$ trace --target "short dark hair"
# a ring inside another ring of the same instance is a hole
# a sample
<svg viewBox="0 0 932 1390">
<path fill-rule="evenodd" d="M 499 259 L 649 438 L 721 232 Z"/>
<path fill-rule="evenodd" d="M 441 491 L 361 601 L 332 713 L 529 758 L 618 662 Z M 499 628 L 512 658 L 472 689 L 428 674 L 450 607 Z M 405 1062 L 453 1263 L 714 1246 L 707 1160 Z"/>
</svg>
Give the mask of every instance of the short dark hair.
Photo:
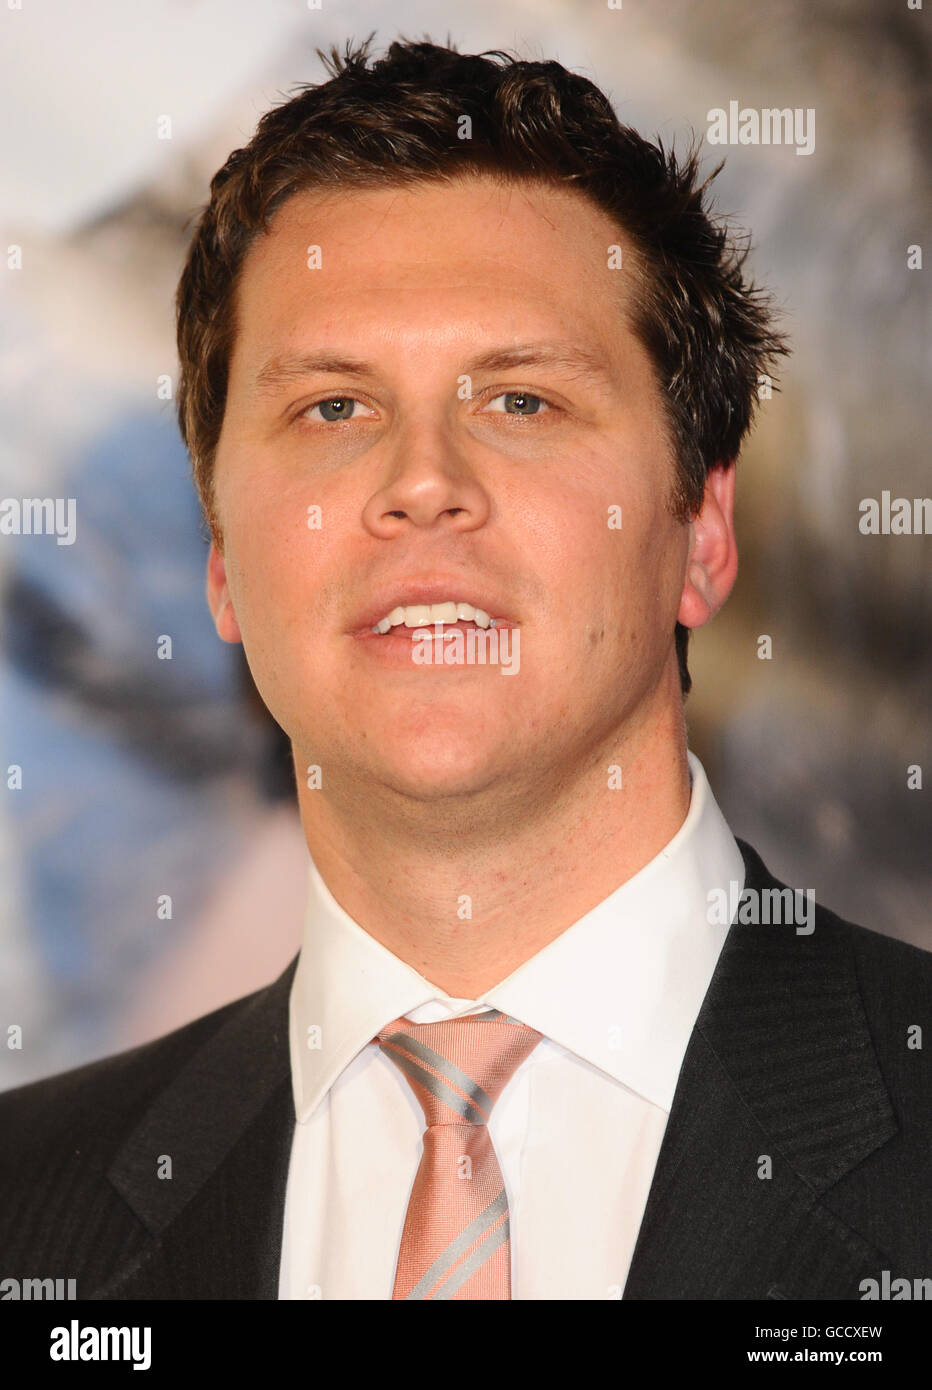
<svg viewBox="0 0 932 1390">
<path fill-rule="evenodd" d="M 770 296 L 749 283 L 742 268 L 750 246 L 709 212 L 706 193 L 722 164 L 700 183 L 697 140 L 682 159 L 619 122 L 607 97 L 593 83 L 553 61 L 525 61 L 498 49 L 471 56 L 428 42 L 392 41 L 386 56 L 368 63 L 374 31 L 365 41 L 317 53 L 331 76 L 321 84 L 299 84 L 292 98 L 264 114 L 250 143 L 232 153 L 210 183 L 210 200 L 198 219 L 175 297 L 180 368 L 177 407 L 181 433 L 192 459 L 195 482 L 212 536 L 223 544 L 214 501 L 212 473 L 225 410 L 229 363 L 236 332 L 235 289 L 246 253 L 273 213 L 294 194 L 307 190 L 402 185 L 484 173 L 510 183 L 533 180 L 575 189 L 605 211 L 628 236 L 640 266 L 631 305 L 631 327 L 649 354 L 663 395 L 677 470 L 670 508 L 683 521 L 697 513 L 710 467 L 734 462 L 753 417 L 761 375 L 772 381 L 772 364 L 788 348 L 773 324 Z M 684 696 L 692 686 L 686 662 L 689 630 L 676 623 L 675 641 Z M 461 138 L 463 118 L 470 120 L 469 138 Z"/>
</svg>

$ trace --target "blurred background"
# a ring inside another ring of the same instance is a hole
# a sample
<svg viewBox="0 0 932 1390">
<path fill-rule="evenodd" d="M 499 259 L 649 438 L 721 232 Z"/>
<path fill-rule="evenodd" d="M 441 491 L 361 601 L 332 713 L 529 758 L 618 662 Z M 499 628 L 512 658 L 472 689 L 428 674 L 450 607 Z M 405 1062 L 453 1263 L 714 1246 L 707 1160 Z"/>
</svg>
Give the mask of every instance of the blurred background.
<svg viewBox="0 0 932 1390">
<path fill-rule="evenodd" d="M 14 1023 L 24 1029 L 22 1050 L 0 1046 L 0 1090 L 146 1040 L 273 979 L 300 945 L 307 867 L 287 743 L 255 695 L 241 651 L 217 639 L 204 598 L 205 534 L 165 382 L 177 380 L 172 298 L 192 226 L 214 171 L 294 85 L 327 77 L 314 50 L 375 33 L 378 53 L 396 36 L 556 59 L 602 86 L 625 123 L 683 146 L 716 106 L 814 109 L 815 152 L 765 145 L 706 147 L 707 168 L 726 155 L 716 206 L 753 232 L 752 274 L 775 291 L 795 350 L 739 464 L 740 582 L 724 612 L 691 641 L 690 741 L 735 832 L 753 842 L 773 872 L 854 920 L 932 949 L 929 790 L 909 783 L 932 778 L 932 569 L 929 536 L 861 534 L 861 499 L 929 496 L 930 275 L 907 250 L 928 240 L 932 179 L 932 15 L 901 0 L 772 0 L 624 0 L 619 9 L 586 0 L 472 0 L 472 4 L 263 0 L 27 0 L 0 13 L 1 232 L 6 250 L 0 352 L 0 497 L 75 498 L 76 543 L 58 546 L 54 536 L 0 535 L 0 769 L 0 1040 Z M 172 660 L 157 659 L 161 636 L 172 636 Z M 773 640 L 770 660 L 757 656 L 762 635 Z"/>
</svg>

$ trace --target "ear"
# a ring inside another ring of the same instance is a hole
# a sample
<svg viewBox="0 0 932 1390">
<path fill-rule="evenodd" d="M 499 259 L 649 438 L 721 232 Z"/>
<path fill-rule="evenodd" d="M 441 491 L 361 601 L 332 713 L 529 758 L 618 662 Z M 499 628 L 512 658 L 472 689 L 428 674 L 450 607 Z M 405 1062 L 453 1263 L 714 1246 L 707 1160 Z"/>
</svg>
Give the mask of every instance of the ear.
<svg viewBox="0 0 932 1390">
<path fill-rule="evenodd" d="M 708 472 L 701 509 L 690 522 L 690 547 L 677 621 L 689 628 L 697 628 L 707 623 L 724 603 L 731 591 L 737 574 L 737 553 L 733 516 L 736 469 L 734 465 L 718 463 Z"/>
<path fill-rule="evenodd" d="M 227 583 L 225 561 L 215 542 L 212 541 L 208 557 L 206 591 L 207 601 L 219 636 L 224 642 L 237 643 L 243 641 L 235 615 Z"/>
</svg>

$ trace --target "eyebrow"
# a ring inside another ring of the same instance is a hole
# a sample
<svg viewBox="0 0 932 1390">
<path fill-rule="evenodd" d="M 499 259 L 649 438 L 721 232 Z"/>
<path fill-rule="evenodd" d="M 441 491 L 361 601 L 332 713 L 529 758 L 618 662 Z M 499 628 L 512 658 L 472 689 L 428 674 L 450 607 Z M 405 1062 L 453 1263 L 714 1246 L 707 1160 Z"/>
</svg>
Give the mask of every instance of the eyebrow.
<svg viewBox="0 0 932 1390">
<path fill-rule="evenodd" d="M 471 375 L 484 371 L 501 371 L 526 366 L 555 367 L 579 378 L 611 385 L 615 380 L 610 363 L 602 353 L 572 343 L 544 342 L 511 346 L 484 353 L 474 358 L 466 365 L 465 374 Z M 265 362 L 256 375 L 251 393 L 255 398 L 271 397 L 298 381 L 312 374 L 352 375 L 363 378 L 373 378 L 377 373 L 373 365 L 363 359 L 312 352 L 276 356 Z"/>
</svg>

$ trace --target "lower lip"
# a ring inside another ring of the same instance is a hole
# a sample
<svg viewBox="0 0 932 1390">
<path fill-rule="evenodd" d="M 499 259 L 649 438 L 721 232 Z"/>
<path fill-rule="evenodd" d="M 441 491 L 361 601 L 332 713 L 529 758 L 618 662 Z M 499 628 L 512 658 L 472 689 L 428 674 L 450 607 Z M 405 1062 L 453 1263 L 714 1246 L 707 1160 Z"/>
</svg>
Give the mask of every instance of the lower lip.
<svg viewBox="0 0 932 1390">
<path fill-rule="evenodd" d="M 410 667 L 417 672 L 441 669 L 448 671 L 471 669 L 468 665 L 449 664 L 438 661 L 427 663 L 414 661 L 415 644 L 412 635 L 422 629 L 406 627 L 400 623 L 384 634 L 368 631 L 355 634 L 354 640 L 362 650 L 375 659 L 390 665 Z M 483 631 L 470 621 L 444 625 L 444 633 L 459 630 L 465 634 L 469 631 Z M 435 651 L 439 657 L 443 647 L 442 642 L 435 642 Z M 502 623 L 499 630 L 514 625 Z M 432 631 L 433 625 L 421 625 L 427 627 Z"/>
</svg>

